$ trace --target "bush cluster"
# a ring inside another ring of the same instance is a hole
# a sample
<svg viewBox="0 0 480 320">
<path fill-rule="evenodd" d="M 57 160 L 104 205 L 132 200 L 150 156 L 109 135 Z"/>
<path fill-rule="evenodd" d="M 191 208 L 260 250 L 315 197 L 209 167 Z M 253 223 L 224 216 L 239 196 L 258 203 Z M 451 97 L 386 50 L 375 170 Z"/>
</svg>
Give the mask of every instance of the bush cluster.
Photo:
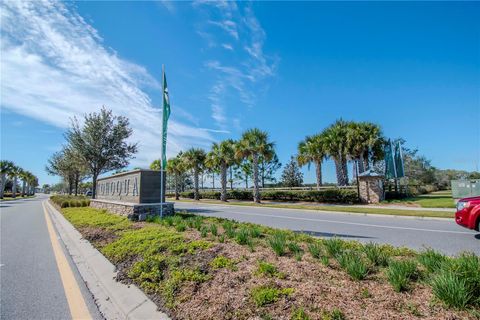
<svg viewBox="0 0 480 320">
<path fill-rule="evenodd" d="M 348 189 L 333 189 L 319 190 L 271 190 L 261 191 L 261 197 L 263 200 L 284 201 L 301 201 L 310 202 L 333 203 L 346 203 L 350 204 L 358 202 L 358 198 L 356 190 Z M 252 191 L 246 190 L 229 190 L 227 193 L 227 198 L 235 200 L 253 200 L 253 195 Z M 217 191 L 204 191 L 200 193 L 200 199 L 210 199 L 219 200 L 221 192 Z M 180 192 L 180 197 L 194 199 L 194 191 Z"/>
<path fill-rule="evenodd" d="M 55 195 L 50 197 L 51 201 L 62 208 L 75 207 L 86 207 L 90 205 L 90 200 L 84 196 L 59 195 Z"/>
</svg>

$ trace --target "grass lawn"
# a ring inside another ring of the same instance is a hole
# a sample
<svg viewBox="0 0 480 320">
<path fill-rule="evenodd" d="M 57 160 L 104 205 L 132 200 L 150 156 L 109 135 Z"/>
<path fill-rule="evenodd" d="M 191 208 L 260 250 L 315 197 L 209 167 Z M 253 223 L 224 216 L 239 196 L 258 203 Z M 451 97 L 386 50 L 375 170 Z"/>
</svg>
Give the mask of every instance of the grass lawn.
<svg viewBox="0 0 480 320">
<path fill-rule="evenodd" d="M 430 250 L 420 253 L 404 248 L 371 244 L 363 245 L 354 241 L 344 241 L 336 238 L 319 239 L 304 234 L 222 219 L 178 213 L 174 216 L 161 219 L 157 217 L 147 222 L 132 222 L 123 217 L 89 207 L 61 208 L 65 217 L 118 268 L 117 280 L 138 285 L 161 309 L 175 319 L 349 319 L 357 318 L 434 319 L 474 319 L 479 312 L 480 279 L 476 270 L 480 269 L 480 258 L 474 255 L 466 254 L 456 258 L 449 258 Z"/>
<path fill-rule="evenodd" d="M 454 218 L 454 212 L 431 211 L 421 210 L 405 210 L 393 208 L 389 209 L 371 207 L 333 206 L 320 206 L 293 204 L 270 204 L 266 203 L 258 204 L 251 202 L 245 202 L 233 201 L 231 200 L 227 203 L 216 200 L 206 199 L 202 199 L 201 202 L 206 203 L 228 205 L 251 206 L 278 208 L 298 209 L 307 210 L 327 211 L 336 212 L 362 213 L 367 214 L 395 215 L 406 216 L 431 217 L 448 218 Z M 181 199 L 180 202 L 196 202 L 196 201 L 188 199 Z M 168 199 L 172 201 L 177 201 L 179 200 Z"/>
<path fill-rule="evenodd" d="M 416 197 L 402 199 L 400 200 L 391 200 L 385 201 L 385 203 L 417 205 L 424 208 L 455 208 L 455 204 L 452 196 L 451 191 L 439 191 L 428 194 L 420 195 Z"/>
</svg>

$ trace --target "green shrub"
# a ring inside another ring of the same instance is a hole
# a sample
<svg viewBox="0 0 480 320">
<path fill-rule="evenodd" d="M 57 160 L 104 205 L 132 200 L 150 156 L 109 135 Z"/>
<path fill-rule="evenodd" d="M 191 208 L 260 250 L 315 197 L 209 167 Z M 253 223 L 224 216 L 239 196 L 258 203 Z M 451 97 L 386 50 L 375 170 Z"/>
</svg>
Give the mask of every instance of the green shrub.
<svg viewBox="0 0 480 320">
<path fill-rule="evenodd" d="M 235 229 L 234 224 L 230 221 L 224 221 L 224 222 L 222 225 L 225 231 L 225 233 L 227 236 L 227 237 L 231 239 L 235 237 Z"/>
<path fill-rule="evenodd" d="M 278 256 L 282 256 L 285 254 L 286 248 L 286 236 L 284 232 L 280 231 L 276 231 L 269 237 L 268 242 L 270 246 L 273 250 Z"/>
<path fill-rule="evenodd" d="M 140 283 L 142 288 L 149 292 L 154 292 L 157 288 L 159 284 L 164 278 L 164 272 L 168 267 L 168 260 L 166 256 L 160 255 L 154 255 L 146 257 L 144 260 L 135 263 L 128 273 L 128 276 L 134 280 Z"/>
<path fill-rule="evenodd" d="M 382 249 L 382 247 L 377 244 L 373 243 L 367 243 L 363 248 L 364 253 L 365 253 L 368 260 L 374 265 L 384 267 L 382 266 L 387 266 L 389 261 L 389 257 L 387 253 Z"/>
<path fill-rule="evenodd" d="M 396 261 L 394 260 L 390 262 L 388 267 L 386 271 L 387 278 L 389 282 L 393 287 L 395 291 L 399 292 L 407 290 L 410 283 L 413 280 L 417 277 L 417 266 L 414 261 L 410 260 Z"/>
<path fill-rule="evenodd" d="M 214 269 L 218 269 L 225 268 L 232 270 L 236 270 L 237 269 L 236 264 L 233 260 L 226 257 L 222 255 L 220 255 L 216 257 L 210 262 L 210 266 Z"/>
<path fill-rule="evenodd" d="M 368 274 L 370 270 L 368 265 L 362 258 L 359 254 L 353 251 L 346 251 L 341 254 L 337 255 L 337 260 L 342 268 L 347 272 L 352 279 L 357 280 L 363 280 Z"/>
<path fill-rule="evenodd" d="M 308 244 L 308 250 L 312 257 L 319 260 L 322 255 L 323 249 L 322 251 L 322 247 L 318 242 L 315 242 Z"/>
<path fill-rule="evenodd" d="M 202 228 L 203 223 L 203 219 L 202 218 L 197 216 L 197 217 L 194 218 L 194 223 L 193 221 L 194 228 L 198 230 L 199 232 Z"/>
<path fill-rule="evenodd" d="M 418 261 L 425 267 L 428 272 L 429 273 L 433 273 L 439 270 L 448 262 L 448 258 L 440 253 L 432 249 L 427 249 L 419 254 L 418 257 Z"/>
<path fill-rule="evenodd" d="M 296 259 L 296 260 L 300 261 L 302 257 L 303 253 L 303 251 L 299 245 L 295 242 L 289 242 L 288 245 L 289 250 L 293 253 Z"/>
<path fill-rule="evenodd" d="M 62 208 L 75 207 L 85 207 L 89 206 L 90 202 L 90 200 L 84 196 L 64 195 L 54 195 L 50 197 L 51 201 Z"/>
<path fill-rule="evenodd" d="M 333 189 L 319 190 L 265 190 L 261 191 L 261 198 L 265 200 L 286 201 L 304 201 L 311 202 L 334 203 L 345 203 L 350 204 L 358 202 L 358 198 L 356 190 L 352 189 L 345 189 L 331 188 Z M 248 190 L 227 190 L 227 198 L 235 200 L 253 200 L 253 193 Z M 200 199 L 211 199 L 220 200 L 220 192 L 216 191 L 204 191 L 200 193 Z M 194 191 L 180 192 L 180 197 L 194 199 Z"/>
<path fill-rule="evenodd" d="M 280 274 L 279 273 L 276 266 L 270 263 L 264 261 L 260 261 L 259 260 L 257 269 L 255 273 L 255 274 L 260 275 L 264 275 L 270 277 L 276 277 Z"/>
<path fill-rule="evenodd" d="M 335 237 L 325 240 L 324 241 L 324 245 L 326 249 L 328 254 L 332 257 L 334 257 L 339 254 L 340 254 L 344 247 L 344 242 L 340 239 L 336 237 Z"/>
<path fill-rule="evenodd" d="M 480 257 L 479 257 L 472 253 L 463 253 L 457 258 L 452 260 L 449 266 L 450 270 L 461 280 L 464 280 L 467 287 L 468 292 L 470 293 L 471 299 L 468 303 L 470 305 L 480 305 Z"/>
<path fill-rule="evenodd" d="M 236 232 L 236 236 L 235 238 L 238 244 L 243 245 L 245 245 L 249 243 L 250 237 L 250 233 L 247 227 L 242 227 Z"/>
<path fill-rule="evenodd" d="M 303 308 L 296 308 L 298 309 L 294 309 L 294 311 L 293 311 L 290 319 L 293 320 L 310 320 L 310 318 L 306 313 Z"/>
<path fill-rule="evenodd" d="M 218 230 L 217 225 L 213 223 L 213 224 L 210 225 L 210 232 L 211 232 L 213 236 L 217 236 L 218 234 Z"/>
<path fill-rule="evenodd" d="M 180 287 L 183 282 L 188 281 L 199 283 L 209 280 L 210 277 L 197 269 L 181 269 L 179 270 L 174 270 L 170 273 L 169 277 L 163 284 L 161 291 L 162 295 L 166 301 L 167 307 L 172 308 L 175 306 L 175 294 Z"/>
<path fill-rule="evenodd" d="M 200 230 L 201 236 L 202 237 L 207 237 L 208 233 L 208 228 L 206 226 L 202 226 Z"/>
<path fill-rule="evenodd" d="M 187 227 L 185 223 L 184 222 L 179 222 L 181 223 L 177 223 L 175 226 L 176 231 L 180 232 L 184 232 L 185 231 Z"/>
<path fill-rule="evenodd" d="M 250 237 L 254 238 L 258 238 L 260 237 L 262 233 L 260 227 L 259 227 L 255 225 L 250 225 L 248 228 Z"/>
<path fill-rule="evenodd" d="M 441 272 L 433 278 L 432 283 L 432 290 L 434 295 L 440 300 L 445 303 L 446 306 L 461 309 L 465 309 L 469 302 L 473 300 L 474 298 L 469 290 L 465 279 L 462 279 L 453 272 L 449 270 Z"/>
<path fill-rule="evenodd" d="M 337 308 L 334 308 L 332 311 L 328 312 L 323 312 L 321 318 L 323 320 L 342 320 L 346 319 L 346 318 L 342 311 Z"/>
<path fill-rule="evenodd" d="M 288 288 L 280 289 L 274 287 L 264 286 L 253 288 L 251 292 L 251 296 L 253 300 L 257 307 L 260 307 L 277 301 L 283 296 L 287 296 L 291 295 L 294 291 L 292 288 Z"/>
<path fill-rule="evenodd" d="M 321 257 L 320 260 L 323 265 L 328 266 L 329 266 L 329 260 L 328 256 L 325 255 Z"/>
</svg>

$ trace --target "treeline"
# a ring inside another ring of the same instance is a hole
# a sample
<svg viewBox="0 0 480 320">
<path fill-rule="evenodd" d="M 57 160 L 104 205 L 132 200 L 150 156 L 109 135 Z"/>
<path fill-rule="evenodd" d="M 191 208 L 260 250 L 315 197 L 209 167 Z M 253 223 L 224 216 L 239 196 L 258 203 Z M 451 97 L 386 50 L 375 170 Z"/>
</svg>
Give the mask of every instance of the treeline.
<svg viewBox="0 0 480 320">
<path fill-rule="evenodd" d="M 177 156 L 168 160 L 167 170 L 174 178 L 175 199 L 179 198 L 181 187 L 184 183 L 185 175 L 189 173 L 193 176 L 193 199 L 200 200 L 199 185 L 199 176 L 206 171 L 219 173 L 221 184 L 219 199 L 223 201 L 227 200 L 227 191 L 228 173 L 235 167 L 245 167 L 244 172 L 251 173 L 253 181 L 253 191 L 252 200 L 259 203 L 261 197 L 259 189 L 261 165 L 269 162 L 276 158 L 275 147 L 274 143 L 270 140 L 267 132 L 254 128 L 244 132 L 238 141 L 228 139 L 218 143 L 214 143 L 208 153 L 204 149 L 192 148 L 184 152 L 180 152 Z M 328 157 L 335 161 L 337 176 L 337 186 L 348 186 L 348 172 L 347 163 L 350 159 L 356 162 L 361 173 L 368 168 L 371 164 L 383 158 L 383 148 L 386 141 L 379 126 L 373 123 L 338 120 L 319 134 L 308 136 L 298 145 L 298 154 L 295 159 L 298 165 L 308 165 L 312 163 L 316 166 L 317 187 L 322 186 L 322 164 Z M 299 171 L 297 164 L 290 160 L 282 175 L 283 184 L 292 187 L 303 183 L 303 177 Z M 154 161 L 150 167 L 159 170 L 159 161 Z M 232 174 L 230 173 L 230 183 L 232 183 Z"/>
<path fill-rule="evenodd" d="M 0 188 L 0 199 L 3 199 L 5 195 L 5 191 L 7 187 L 11 194 L 11 197 L 15 198 L 18 192 L 22 197 L 36 194 L 35 193 L 35 189 L 38 185 L 38 178 L 30 172 L 22 168 L 11 161 L 5 160 L 0 160 L 0 171 L 1 175 Z M 21 182 L 21 186 L 18 185 L 19 179 Z"/>
</svg>

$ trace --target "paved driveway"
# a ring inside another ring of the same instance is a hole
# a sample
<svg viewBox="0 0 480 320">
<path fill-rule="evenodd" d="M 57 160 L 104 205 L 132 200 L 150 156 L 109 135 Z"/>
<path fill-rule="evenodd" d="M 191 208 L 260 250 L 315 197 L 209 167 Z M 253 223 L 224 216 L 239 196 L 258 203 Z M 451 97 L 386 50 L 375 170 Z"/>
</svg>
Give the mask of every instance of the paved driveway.
<svg viewBox="0 0 480 320">
<path fill-rule="evenodd" d="M 464 251 L 470 251 L 480 255 L 480 233 L 457 226 L 453 219 L 436 219 L 382 216 L 378 215 L 365 215 L 314 211 L 294 209 L 283 209 L 209 204 L 199 203 L 176 202 L 174 207 L 178 210 L 186 210 L 202 215 L 227 218 L 239 221 L 256 223 L 272 227 L 281 228 L 302 232 L 321 237 L 331 237 L 336 236 L 346 239 L 357 240 L 363 242 L 373 242 L 390 244 L 396 246 L 404 246 L 414 249 L 421 249 L 425 247 L 431 247 L 451 256 Z"/>
</svg>

